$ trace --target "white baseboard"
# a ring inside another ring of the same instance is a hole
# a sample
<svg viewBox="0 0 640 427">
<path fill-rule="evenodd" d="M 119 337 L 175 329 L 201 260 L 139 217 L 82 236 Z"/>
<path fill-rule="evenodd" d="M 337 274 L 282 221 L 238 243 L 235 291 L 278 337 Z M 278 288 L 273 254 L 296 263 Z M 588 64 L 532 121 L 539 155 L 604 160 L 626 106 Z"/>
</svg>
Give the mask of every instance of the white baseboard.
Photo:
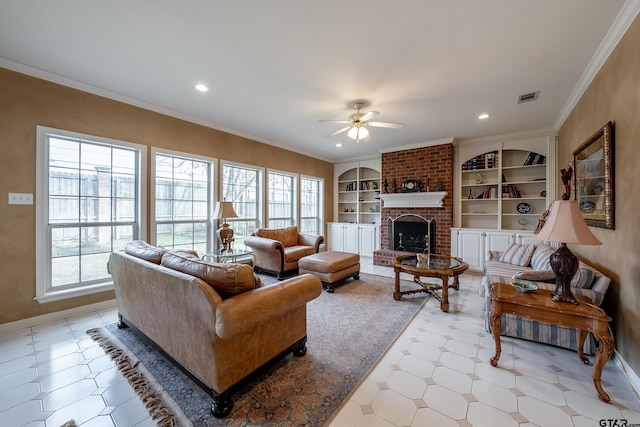
<svg viewBox="0 0 640 427">
<path fill-rule="evenodd" d="M 43 323 L 57 320 L 89 312 L 93 312 L 112 308 L 116 307 L 116 299 L 106 301 L 92 304 L 73 308 L 56 312 L 11 322 L 0 325 L 0 334 L 16 330 L 23 328 L 30 327 Z"/>
<path fill-rule="evenodd" d="M 637 374 L 629 365 L 623 357 L 616 351 L 614 360 L 616 364 L 623 373 L 627 378 L 636 395 L 640 398 L 640 378 Z"/>
</svg>

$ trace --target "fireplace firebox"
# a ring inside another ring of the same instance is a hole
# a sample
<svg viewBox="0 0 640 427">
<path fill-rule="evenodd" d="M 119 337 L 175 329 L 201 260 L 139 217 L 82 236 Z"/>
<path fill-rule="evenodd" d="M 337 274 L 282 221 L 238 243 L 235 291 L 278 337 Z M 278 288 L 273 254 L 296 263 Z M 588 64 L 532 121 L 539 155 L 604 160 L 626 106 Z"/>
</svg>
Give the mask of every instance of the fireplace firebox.
<svg viewBox="0 0 640 427">
<path fill-rule="evenodd" d="M 420 216 L 416 216 L 420 221 L 403 221 L 399 219 L 388 221 L 389 231 L 389 236 L 393 236 L 393 250 L 398 251 L 422 253 L 437 253 L 436 246 L 436 221 L 433 219 L 426 219 Z"/>
</svg>

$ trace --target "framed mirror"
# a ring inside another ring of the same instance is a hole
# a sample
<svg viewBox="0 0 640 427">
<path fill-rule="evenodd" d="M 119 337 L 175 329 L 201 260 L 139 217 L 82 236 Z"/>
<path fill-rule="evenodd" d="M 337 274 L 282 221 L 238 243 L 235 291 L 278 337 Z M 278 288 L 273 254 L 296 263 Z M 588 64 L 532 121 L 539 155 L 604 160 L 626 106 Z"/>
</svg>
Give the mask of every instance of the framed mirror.
<svg viewBox="0 0 640 427">
<path fill-rule="evenodd" d="M 614 184 L 613 127 L 612 123 L 608 122 L 573 152 L 575 182 L 574 189 L 579 208 L 587 224 L 592 226 L 610 229 L 614 229 Z"/>
</svg>

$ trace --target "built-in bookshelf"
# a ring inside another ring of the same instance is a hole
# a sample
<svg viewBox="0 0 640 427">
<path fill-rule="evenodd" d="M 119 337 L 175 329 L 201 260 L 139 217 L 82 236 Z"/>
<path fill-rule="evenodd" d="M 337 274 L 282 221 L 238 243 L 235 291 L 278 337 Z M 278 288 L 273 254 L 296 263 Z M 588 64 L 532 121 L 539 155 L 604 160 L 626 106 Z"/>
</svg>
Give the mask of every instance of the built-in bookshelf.
<svg viewBox="0 0 640 427">
<path fill-rule="evenodd" d="M 349 223 L 355 223 L 380 224 L 380 211 L 381 207 L 380 202 L 380 171 L 373 165 L 356 164 L 337 174 L 337 210 L 336 215 L 338 222 Z"/>
<path fill-rule="evenodd" d="M 534 230 L 538 219 L 547 207 L 546 156 L 537 152 L 515 149 L 502 149 L 480 154 L 461 162 L 460 220 L 462 228 L 525 230 Z"/>
</svg>

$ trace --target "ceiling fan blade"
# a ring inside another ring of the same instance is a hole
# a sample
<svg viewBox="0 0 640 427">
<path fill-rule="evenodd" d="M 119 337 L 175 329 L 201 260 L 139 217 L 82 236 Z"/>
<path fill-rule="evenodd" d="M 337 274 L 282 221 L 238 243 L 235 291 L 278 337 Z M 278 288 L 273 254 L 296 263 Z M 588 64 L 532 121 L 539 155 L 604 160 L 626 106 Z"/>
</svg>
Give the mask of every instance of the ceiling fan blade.
<svg viewBox="0 0 640 427">
<path fill-rule="evenodd" d="M 375 127 L 392 128 L 402 128 L 406 127 L 406 124 L 401 123 L 383 122 L 368 122 L 367 125 Z"/>
<path fill-rule="evenodd" d="M 352 122 L 348 120 L 318 120 L 318 122 L 323 123 L 334 123 L 347 124 L 351 124 Z"/>
<path fill-rule="evenodd" d="M 349 126 L 342 128 L 326 136 L 325 137 L 325 138 L 329 138 L 346 131 L 350 129 L 351 127 L 352 126 Z"/>
<path fill-rule="evenodd" d="M 371 111 L 366 113 L 362 116 L 359 119 L 360 122 L 366 122 L 369 120 L 370 120 L 380 114 L 379 112 L 375 111 Z"/>
</svg>

